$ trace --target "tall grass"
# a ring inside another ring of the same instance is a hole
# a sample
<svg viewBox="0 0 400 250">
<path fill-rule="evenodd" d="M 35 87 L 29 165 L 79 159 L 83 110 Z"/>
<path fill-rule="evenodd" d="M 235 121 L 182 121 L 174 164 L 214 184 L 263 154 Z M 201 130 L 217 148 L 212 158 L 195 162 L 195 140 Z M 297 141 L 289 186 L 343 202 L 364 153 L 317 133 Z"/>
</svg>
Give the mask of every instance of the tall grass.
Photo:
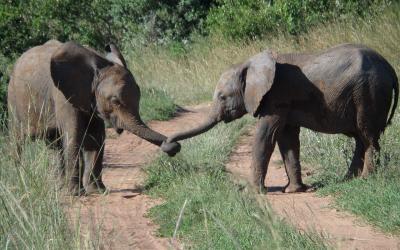
<svg viewBox="0 0 400 250">
<path fill-rule="evenodd" d="M 56 165 L 56 154 L 51 154 L 44 143 L 39 141 L 26 143 L 23 147 L 22 154 L 17 156 L 15 141 L 10 137 L 0 133 L 0 159 L 1 163 L 0 172 L 0 248 L 5 249 L 73 249 L 78 241 L 75 234 L 69 230 L 67 221 L 59 201 L 61 194 L 57 183 L 54 165 Z"/>
</svg>

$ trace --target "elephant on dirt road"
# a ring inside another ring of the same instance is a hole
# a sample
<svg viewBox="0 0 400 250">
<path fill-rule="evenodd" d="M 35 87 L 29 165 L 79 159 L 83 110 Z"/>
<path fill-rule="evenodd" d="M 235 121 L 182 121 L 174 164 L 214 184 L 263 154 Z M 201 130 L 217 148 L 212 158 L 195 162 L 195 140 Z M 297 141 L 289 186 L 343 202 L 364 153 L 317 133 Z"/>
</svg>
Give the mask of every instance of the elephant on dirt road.
<svg viewBox="0 0 400 250">
<path fill-rule="evenodd" d="M 131 73 L 127 68 L 125 61 L 117 47 L 111 44 L 106 47 L 106 56 L 101 55 L 92 49 L 84 47 L 74 42 L 62 43 L 58 41 L 52 40 L 44 44 L 30 49 L 23 54 L 17 61 L 14 67 L 8 88 L 8 106 L 11 126 L 20 140 L 25 137 L 44 138 L 50 141 L 60 149 L 62 155 L 61 159 L 62 173 L 70 192 L 75 195 L 102 192 L 106 190 L 101 177 L 105 135 L 105 121 L 110 123 L 116 130 L 120 134 L 124 129 L 160 147 L 167 138 L 163 135 L 151 130 L 141 119 L 139 112 L 140 89 Z M 164 151 L 171 155 L 177 154 L 181 146 L 177 143 L 164 144 Z M 84 166 L 80 166 L 81 160 Z"/>
<path fill-rule="evenodd" d="M 340 133 L 354 138 L 356 143 L 354 155 L 346 176 L 350 178 L 360 175 L 366 177 L 374 168 L 374 153 L 380 150 L 379 137 L 393 117 L 398 101 L 398 81 L 395 71 L 383 57 L 373 50 L 362 45 L 342 44 L 324 51 L 312 54 L 277 54 L 268 50 L 251 57 L 248 61 L 234 66 L 221 75 L 214 94 L 213 103 L 208 120 L 194 129 L 176 134 L 168 138 L 167 142 L 176 142 L 205 132 L 221 121 L 228 122 L 239 118 L 248 113 L 259 119 L 252 154 L 253 183 L 259 192 L 266 192 L 264 183 L 270 158 L 277 141 L 283 159 L 289 181 L 283 192 L 303 192 L 308 188 L 302 181 L 299 156 L 300 144 L 299 138 L 300 126 L 320 132 L 332 134 Z"/>
</svg>

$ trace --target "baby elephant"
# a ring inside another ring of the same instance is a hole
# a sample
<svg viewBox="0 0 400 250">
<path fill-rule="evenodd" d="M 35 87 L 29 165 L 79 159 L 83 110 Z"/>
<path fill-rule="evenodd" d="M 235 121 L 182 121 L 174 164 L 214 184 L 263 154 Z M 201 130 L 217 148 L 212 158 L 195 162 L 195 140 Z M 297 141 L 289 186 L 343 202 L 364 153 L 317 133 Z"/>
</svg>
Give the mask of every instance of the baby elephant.
<svg viewBox="0 0 400 250">
<path fill-rule="evenodd" d="M 334 134 L 341 133 L 354 138 L 356 142 L 356 148 L 347 174 L 348 178 L 360 175 L 366 177 L 374 168 L 374 153 L 379 151 L 379 137 L 393 117 L 398 102 L 398 81 L 395 71 L 383 57 L 373 50 L 361 45 L 343 44 L 321 52 L 312 54 L 278 54 L 268 51 L 257 54 L 244 63 L 234 66 L 222 74 L 214 94 L 213 106 L 207 121 L 196 128 L 170 136 L 166 142 L 174 142 L 195 136 L 208 130 L 221 121 L 228 122 L 239 118 L 248 112 L 259 119 L 253 150 L 252 166 L 254 184 L 259 191 L 265 192 L 264 183 L 270 158 L 277 141 L 284 162 L 289 181 L 283 192 L 302 192 L 308 188 L 302 183 L 299 155 L 300 144 L 299 139 L 300 127 L 305 127 L 320 132 Z"/>
<path fill-rule="evenodd" d="M 74 42 L 62 43 L 58 41 L 52 40 L 44 44 L 30 49 L 23 54 L 17 61 L 14 67 L 8 89 L 8 105 L 11 126 L 17 134 L 19 140 L 26 136 L 37 138 L 47 138 L 62 151 L 61 165 L 70 190 L 75 195 L 81 194 L 83 190 L 87 193 L 102 192 L 105 188 L 101 177 L 105 135 L 105 121 L 109 122 L 120 134 L 124 129 L 158 146 L 164 145 L 165 151 L 172 156 L 179 152 L 181 146 L 177 143 L 165 143 L 166 137 L 150 129 L 143 123 L 139 114 L 139 108 L 140 90 L 133 76 L 126 66 L 125 61 L 120 52 L 113 44 L 106 47 L 107 54 L 104 56 L 89 48 L 84 47 Z M 79 166 L 81 159 L 85 166 Z"/>
</svg>

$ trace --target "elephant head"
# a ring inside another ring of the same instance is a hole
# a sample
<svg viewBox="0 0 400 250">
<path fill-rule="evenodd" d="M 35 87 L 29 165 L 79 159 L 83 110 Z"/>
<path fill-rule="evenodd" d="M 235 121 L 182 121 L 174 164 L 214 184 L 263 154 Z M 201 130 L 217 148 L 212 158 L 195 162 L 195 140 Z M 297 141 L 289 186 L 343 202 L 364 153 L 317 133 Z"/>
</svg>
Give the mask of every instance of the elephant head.
<svg viewBox="0 0 400 250">
<path fill-rule="evenodd" d="M 50 65 L 51 75 L 55 85 L 75 108 L 90 115 L 96 115 L 105 121 L 111 123 L 118 133 L 126 130 L 150 142 L 159 146 L 166 140 L 165 136 L 149 128 L 141 119 L 139 112 L 140 90 L 131 72 L 127 69 L 125 61 L 121 54 L 115 45 L 110 45 L 106 47 L 107 55 L 104 57 L 91 49 L 83 47 L 74 42 L 67 42 L 60 47 L 52 56 Z M 180 151 L 180 144 L 168 144 L 168 150 L 163 150 L 172 156 Z"/>
<path fill-rule="evenodd" d="M 254 56 L 244 63 L 234 66 L 222 74 L 215 90 L 213 98 L 213 102 L 208 119 L 204 123 L 197 127 L 188 131 L 177 133 L 168 138 L 167 142 L 173 142 L 189 138 L 205 132 L 215 126 L 218 122 L 223 121 L 227 123 L 233 120 L 240 118 L 247 113 L 251 114 L 256 117 L 260 111 L 260 105 L 264 97 L 271 88 L 274 82 L 275 76 L 276 55 L 270 51 L 265 51 Z"/>
</svg>

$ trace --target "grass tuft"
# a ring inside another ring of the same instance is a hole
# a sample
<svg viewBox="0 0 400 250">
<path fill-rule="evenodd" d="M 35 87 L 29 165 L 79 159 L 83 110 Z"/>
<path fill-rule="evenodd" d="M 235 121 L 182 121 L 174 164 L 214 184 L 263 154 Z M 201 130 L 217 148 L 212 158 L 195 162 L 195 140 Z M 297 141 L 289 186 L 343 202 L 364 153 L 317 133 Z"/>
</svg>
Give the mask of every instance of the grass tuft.
<svg viewBox="0 0 400 250">
<path fill-rule="evenodd" d="M 177 107 L 173 100 L 166 91 L 155 87 L 145 87 L 141 89 L 140 115 L 144 121 L 157 120 L 167 120 L 171 118 L 175 113 Z"/>
<path fill-rule="evenodd" d="M 150 215 L 160 226 L 160 236 L 173 237 L 177 221 L 183 206 L 186 202 L 177 232 L 177 238 L 196 249 L 252 249 L 256 248 L 275 249 L 320 249 L 325 247 L 319 237 L 309 234 L 300 234 L 294 229 L 275 217 L 265 202 L 257 200 L 255 194 L 240 185 L 234 184 L 225 171 L 224 165 L 233 147 L 239 136 L 250 122 L 250 119 L 242 119 L 227 125 L 220 125 L 209 132 L 183 143 L 182 152 L 173 158 L 161 156 L 147 168 L 148 178 L 146 188 L 151 195 L 164 198 L 167 202 L 151 209 Z"/>
<path fill-rule="evenodd" d="M 78 244 L 79 241 L 74 233 L 69 230 L 67 220 L 65 216 L 59 200 L 61 195 L 55 176 L 55 171 L 56 159 L 55 154 L 50 154 L 44 142 L 38 141 L 26 143 L 23 147 L 22 154 L 18 158 L 15 143 L 8 135 L 0 134 L 0 160 L 2 164 L 0 172 L 0 248 L 5 249 L 71 249 Z"/>
</svg>

